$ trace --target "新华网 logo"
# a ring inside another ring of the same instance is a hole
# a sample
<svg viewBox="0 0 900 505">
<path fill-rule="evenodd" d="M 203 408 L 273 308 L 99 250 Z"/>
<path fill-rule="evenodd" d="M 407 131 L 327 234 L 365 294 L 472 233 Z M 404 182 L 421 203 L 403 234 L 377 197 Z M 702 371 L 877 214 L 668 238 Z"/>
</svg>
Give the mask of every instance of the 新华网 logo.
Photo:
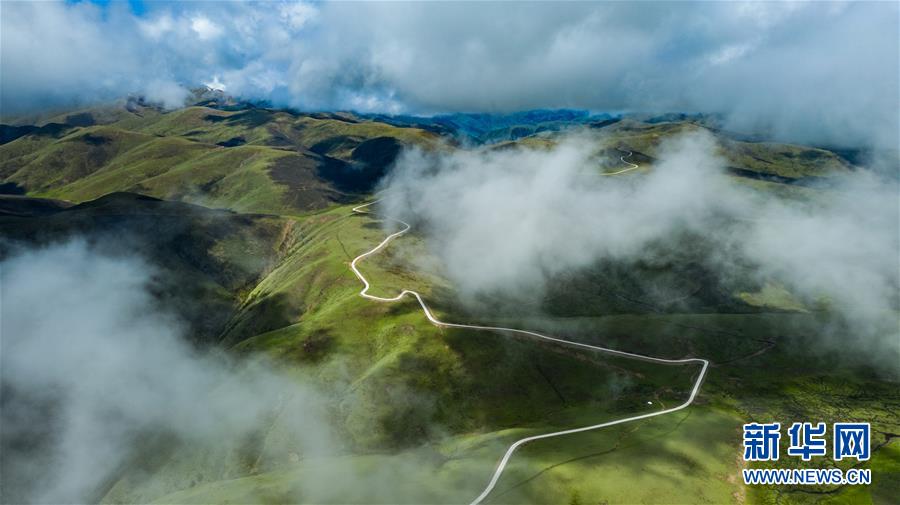
<svg viewBox="0 0 900 505">
<path fill-rule="evenodd" d="M 851 468 L 845 471 L 839 468 L 816 469 L 812 468 L 798 469 L 743 469 L 744 484 L 804 485 L 818 485 L 833 484 L 838 485 L 871 484 L 871 469 Z M 861 462 L 870 460 L 870 423 L 850 423 L 843 422 L 831 424 L 832 458 L 836 461 L 851 459 Z M 781 424 L 777 422 L 770 423 L 749 423 L 743 425 L 743 460 L 748 461 L 778 461 L 780 456 Z M 788 456 L 797 457 L 805 461 L 810 461 L 814 458 L 826 456 L 828 435 L 826 423 L 795 422 L 787 430 L 789 444 L 786 452 Z"/>
</svg>

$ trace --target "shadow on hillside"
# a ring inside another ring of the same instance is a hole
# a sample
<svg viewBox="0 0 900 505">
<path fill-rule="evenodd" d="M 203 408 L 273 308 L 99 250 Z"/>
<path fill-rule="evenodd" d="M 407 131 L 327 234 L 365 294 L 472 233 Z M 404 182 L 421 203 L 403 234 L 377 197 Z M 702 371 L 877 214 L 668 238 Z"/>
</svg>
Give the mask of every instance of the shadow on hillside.
<svg viewBox="0 0 900 505">
<path fill-rule="evenodd" d="M 385 174 L 402 149 L 402 144 L 394 138 L 388 137 L 378 137 L 361 142 L 352 152 L 350 162 L 337 159 L 329 156 L 321 155 L 321 162 L 317 168 L 317 176 L 333 184 L 338 190 L 350 193 L 363 193 L 370 192 Z"/>
<path fill-rule="evenodd" d="M 218 123 L 223 122 L 229 125 L 239 125 L 251 128 L 255 128 L 263 125 L 269 122 L 272 118 L 270 111 L 263 109 L 250 109 L 245 111 L 240 112 L 227 116 L 222 116 L 210 114 L 206 115 L 203 119 L 209 122 Z"/>
</svg>

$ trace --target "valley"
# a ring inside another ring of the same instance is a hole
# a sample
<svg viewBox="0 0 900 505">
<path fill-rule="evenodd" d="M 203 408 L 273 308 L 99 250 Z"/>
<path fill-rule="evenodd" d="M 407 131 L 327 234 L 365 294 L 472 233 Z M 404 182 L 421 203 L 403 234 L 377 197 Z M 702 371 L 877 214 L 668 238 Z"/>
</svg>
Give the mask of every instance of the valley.
<svg viewBox="0 0 900 505">
<path fill-rule="evenodd" d="M 222 110 L 197 105 L 168 113 L 156 110 L 87 112 L 105 123 L 30 132 L 0 146 L 1 182 L 26 194 L 0 197 L 4 257 L 29 244 L 42 246 L 81 237 L 103 254 L 141 256 L 159 271 L 150 290 L 160 307 L 186 322 L 185 338 L 200 350 L 222 350 L 242 361 L 264 357 L 269 365 L 323 395 L 328 428 L 336 443 L 320 454 L 305 454 L 288 436 L 297 420 L 276 402 L 252 432 L 219 447 L 170 438 L 151 428 L 123 466 L 117 467 L 94 492 L 100 502 L 208 503 L 212 502 L 457 503 L 731 502 L 776 503 L 818 503 L 818 496 L 771 487 L 747 489 L 732 478 L 742 466 L 735 458 L 743 421 L 762 418 L 868 419 L 873 426 L 875 485 L 863 490 L 846 487 L 821 490 L 837 503 L 864 491 L 871 502 L 888 503 L 900 485 L 896 378 L 849 354 L 839 361 L 833 351 L 805 352 L 821 332 L 831 332 L 836 320 L 828 308 L 767 279 L 741 278 L 738 291 L 720 286 L 701 259 L 706 250 L 701 240 L 677 263 L 661 265 L 608 260 L 550 277 L 542 296 L 464 300 L 434 248 L 434 239 L 413 227 L 393 228 L 370 202 L 401 151 L 416 148 L 435 153 L 463 150 L 453 139 L 412 127 L 395 126 L 348 114 L 306 115 L 267 109 Z M 833 190 L 814 182 L 861 170 L 837 154 L 819 148 L 734 140 L 713 131 L 728 165 L 726 178 L 753 193 L 814 205 Z M 705 127 L 691 122 L 646 123 L 627 118 L 599 129 L 595 171 L 629 183 L 654 173 L 663 141 Z M 475 146 L 483 152 L 555 149 L 571 132 L 554 131 Z"/>
</svg>

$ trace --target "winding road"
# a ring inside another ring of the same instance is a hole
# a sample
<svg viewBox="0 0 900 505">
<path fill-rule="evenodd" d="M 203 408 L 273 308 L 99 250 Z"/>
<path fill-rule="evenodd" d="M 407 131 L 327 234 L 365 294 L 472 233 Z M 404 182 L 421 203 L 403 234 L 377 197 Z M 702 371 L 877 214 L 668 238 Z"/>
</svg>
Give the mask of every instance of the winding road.
<svg viewBox="0 0 900 505">
<path fill-rule="evenodd" d="M 629 167 L 615 172 L 606 173 L 602 173 L 599 175 L 606 176 L 610 176 L 619 175 L 639 168 L 639 165 L 633 163 L 626 160 L 625 158 L 633 155 L 633 151 L 628 151 L 628 154 L 620 157 L 620 159 L 624 164 L 630 165 Z M 621 152 L 621 149 L 616 149 Z"/>
<path fill-rule="evenodd" d="M 412 226 L 402 220 L 390 219 L 404 226 L 401 230 L 389 235 L 372 249 L 357 256 L 350 264 L 351 269 L 364 286 L 359 295 L 367 299 L 379 302 L 396 302 L 409 295 L 415 298 L 429 321 L 439 327 L 514 333 L 569 346 L 597 351 L 613 355 L 667 365 L 696 364 L 701 366 L 699 375 L 691 390 L 689 398 L 683 403 L 675 407 L 597 424 L 522 438 L 514 442 L 507 450 L 497 466 L 489 482 L 480 495 L 472 501 L 470 505 L 478 505 L 491 493 L 516 449 L 525 444 L 534 441 L 589 431 L 672 413 L 684 409 L 693 403 L 704 379 L 709 365 L 707 360 L 699 358 L 675 359 L 666 359 L 611 349 L 557 338 L 530 331 L 512 328 L 451 323 L 445 322 L 436 318 L 418 292 L 404 289 L 396 296 L 388 298 L 368 294 L 371 285 L 358 268 L 359 262 L 383 249 L 393 240 L 407 233 Z M 628 162 L 623 155 L 620 159 L 631 167 L 614 173 L 607 173 L 602 175 L 616 175 L 636 169 L 638 165 Z M 378 200 L 352 208 L 353 212 L 362 214 L 369 213 L 362 210 L 378 202 Z M 630 150 L 627 156 L 632 156 Z"/>
</svg>

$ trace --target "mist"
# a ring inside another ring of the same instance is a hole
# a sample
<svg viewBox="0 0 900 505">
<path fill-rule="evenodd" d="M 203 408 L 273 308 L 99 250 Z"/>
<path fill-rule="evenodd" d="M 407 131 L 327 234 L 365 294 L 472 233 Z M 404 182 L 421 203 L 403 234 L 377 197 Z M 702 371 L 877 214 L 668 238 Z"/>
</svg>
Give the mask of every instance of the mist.
<svg viewBox="0 0 900 505">
<path fill-rule="evenodd" d="M 806 189 L 802 197 L 782 198 L 727 175 L 714 136 L 702 130 L 664 141 L 649 173 L 600 176 L 602 138 L 587 134 L 570 135 L 553 148 L 503 150 L 479 149 L 446 153 L 405 152 L 386 182 L 382 210 L 388 218 L 409 221 L 425 239 L 463 303 L 495 298 L 533 303 L 540 302 L 553 278 L 612 262 L 635 265 L 670 265 L 684 260 L 701 261 L 732 294 L 750 284 L 778 283 L 809 305 L 824 302 L 851 330 L 837 339 L 874 357 L 894 371 L 900 361 L 900 336 L 898 332 L 900 231 L 896 182 L 881 181 L 863 170 L 826 188 Z"/>
<path fill-rule="evenodd" d="M 198 496 L 212 497 L 220 487 L 202 489 L 205 483 L 223 487 L 247 502 L 334 503 L 416 503 L 461 502 L 470 498 L 505 446 L 497 442 L 482 466 L 446 467 L 447 458 L 436 449 L 445 432 L 420 403 L 434 401 L 426 392 L 386 383 L 349 385 L 355 378 L 340 360 L 323 363 L 325 380 L 308 367 L 282 366 L 260 357 L 196 348 L 188 343 L 187 325 L 157 302 L 150 289 L 162 272 L 133 250 L 122 248 L 113 253 L 81 237 L 38 248 L 20 248 L 0 263 L 0 481 L 0 503 L 149 503 L 183 490 L 201 489 Z M 428 441 L 417 438 L 399 448 L 389 441 L 378 439 L 385 405 L 404 405 L 430 429 Z M 263 475 L 259 482 L 228 489 L 233 479 Z M 379 388 L 379 395 L 363 394 L 364 388 Z M 445 477 L 468 485 L 446 486 Z"/>
<path fill-rule="evenodd" d="M 185 342 L 182 322 L 159 308 L 147 289 L 157 271 L 137 256 L 111 256 L 91 248 L 81 239 L 37 249 L 24 250 L 0 263 L 2 306 L 2 444 L 3 502 L 86 503 L 99 501 L 122 474 L 143 475 L 137 468 L 148 472 L 144 490 L 168 491 L 278 465 L 334 454 L 342 449 L 329 427 L 324 397 L 297 373 L 288 376 L 261 360 L 237 361 L 208 351 L 201 354 Z M 163 463 L 173 468 L 166 482 L 148 477 Z M 180 470 L 179 451 L 186 447 L 196 464 Z M 159 498 L 150 493 L 144 500 Z"/>
</svg>

